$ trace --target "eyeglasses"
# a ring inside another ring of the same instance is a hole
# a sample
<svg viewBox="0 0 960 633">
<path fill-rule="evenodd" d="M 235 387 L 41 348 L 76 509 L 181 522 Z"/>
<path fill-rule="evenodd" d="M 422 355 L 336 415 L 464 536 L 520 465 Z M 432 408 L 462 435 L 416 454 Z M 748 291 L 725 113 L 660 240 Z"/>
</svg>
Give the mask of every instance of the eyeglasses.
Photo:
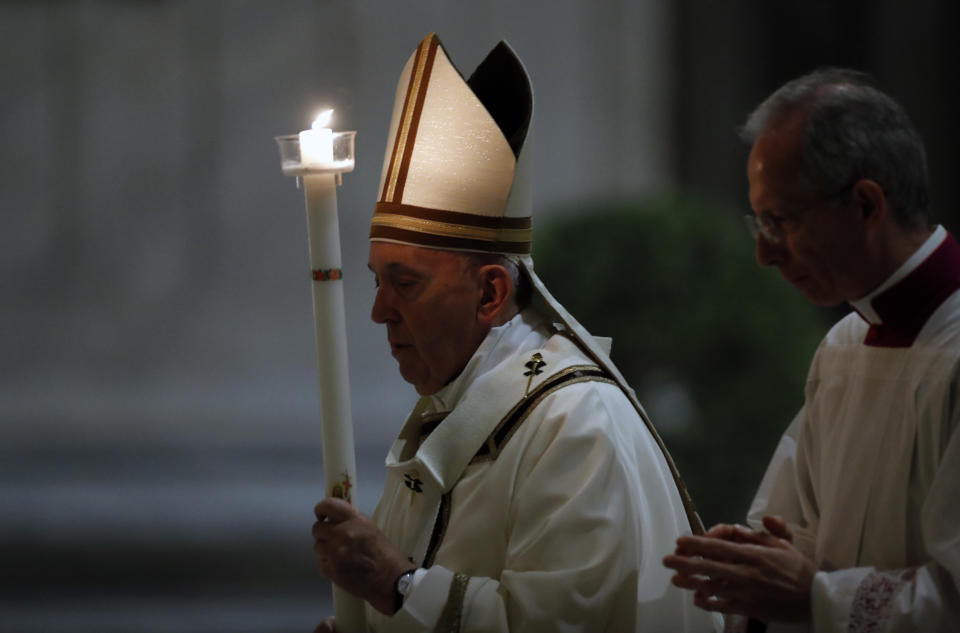
<svg viewBox="0 0 960 633">
<path fill-rule="evenodd" d="M 743 215 L 743 219 L 750 235 L 755 242 L 761 234 L 765 241 L 774 245 L 779 245 L 785 240 L 786 234 L 783 226 L 784 222 L 795 221 L 798 215 L 811 207 L 806 207 L 796 214 L 789 217 L 782 216 L 776 217 L 768 215 L 758 216 L 752 213 Z"/>
<path fill-rule="evenodd" d="M 787 231 L 783 225 L 798 222 L 800 217 L 812 208 L 826 204 L 833 204 L 847 195 L 853 185 L 848 185 L 836 193 L 801 208 L 787 215 L 773 216 L 766 214 L 759 216 L 753 213 L 747 214 L 743 216 L 748 231 L 755 242 L 761 234 L 765 241 L 774 245 L 781 245 L 785 239 Z"/>
</svg>

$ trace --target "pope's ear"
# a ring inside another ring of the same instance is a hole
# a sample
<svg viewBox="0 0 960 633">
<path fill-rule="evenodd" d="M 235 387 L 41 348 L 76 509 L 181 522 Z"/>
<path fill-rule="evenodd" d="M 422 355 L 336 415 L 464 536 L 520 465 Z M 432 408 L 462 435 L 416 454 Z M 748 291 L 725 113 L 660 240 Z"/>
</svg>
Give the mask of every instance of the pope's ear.
<svg viewBox="0 0 960 633">
<path fill-rule="evenodd" d="M 478 307 L 478 318 L 482 321 L 492 325 L 496 323 L 499 317 L 508 306 L 513 288 L 513 283 L 510 273 L 504 266 L 493 264 L 480 267 L 478 271 L 478 277 L 480 285 L 480 301 Z"/>
</svg>

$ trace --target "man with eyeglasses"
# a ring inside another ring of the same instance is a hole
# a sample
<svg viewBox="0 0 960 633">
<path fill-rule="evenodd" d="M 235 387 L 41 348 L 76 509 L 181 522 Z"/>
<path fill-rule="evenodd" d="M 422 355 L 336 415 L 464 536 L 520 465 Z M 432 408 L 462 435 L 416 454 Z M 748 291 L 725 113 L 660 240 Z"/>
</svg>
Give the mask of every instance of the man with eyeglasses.
<svg viewBox="0 0 960 633">
<path fill-rule="evenodd" d="M 826 306 L 848 301 L 854 310 L 831 329 L 815 354 L 808 376 L 804 405 L 781 439 L 747 516 L 750 526 L 717 525 L 703 537 L 682 537 L 664 563 L 676 571 L 673 583 L 695 591 L 695 603 L 703 608 L 747 617 L 728 619 L 728 630 L 807 631 L 960 631 L 960 434 L 956 431 L 960 399 L 960 246 L 944 228 L 928 224 L 925 155 L 922 142 L 900 105 L 870 85 L 862 73 L 827 68 L 794 80 L 774 92 L 748 118 L 742 136 L 752 144 L 747 170 L 757 260 L 763 265 L 775 267 L 814 304 Z"/>
</svg>

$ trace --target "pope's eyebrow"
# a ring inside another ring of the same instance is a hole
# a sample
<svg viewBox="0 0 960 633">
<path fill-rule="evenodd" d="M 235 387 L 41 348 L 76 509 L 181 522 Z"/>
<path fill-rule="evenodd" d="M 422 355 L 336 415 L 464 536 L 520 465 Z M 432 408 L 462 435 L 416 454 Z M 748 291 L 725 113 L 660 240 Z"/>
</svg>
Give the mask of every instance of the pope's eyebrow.
<svg viewBox="0 0 960 633">
<path fill-rule="evenodd" d="M 394 262 L 387 264 L 385 272 L 393 274 L 405 274 L 419 276 L 423 276 L 423 272 L 419 270 L 397 262 Z M 372 273 L 376 274 L 371 264 L 368 262 L 367 267 Z"/>
</svg>

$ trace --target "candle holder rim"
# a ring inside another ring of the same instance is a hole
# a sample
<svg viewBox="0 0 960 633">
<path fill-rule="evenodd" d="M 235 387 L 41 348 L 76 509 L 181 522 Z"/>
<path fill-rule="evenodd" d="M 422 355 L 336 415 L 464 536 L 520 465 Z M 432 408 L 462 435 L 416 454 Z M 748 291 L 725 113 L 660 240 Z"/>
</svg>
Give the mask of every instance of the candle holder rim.
<svg viewBox="0 0 960 633">
<path fill-rule="evenodd" d="M 296 150 L 296 157 L 288 153 L 293 148 L 299 148 L 300 134 L 279 135 L 274 138 L 280 150 L 281 158 L 281 165 L 283 173 L 289 176 L 301 176 L 313 174 L 337 174 L 339 179 L 339 174 L 351 172 L 355 169 L 355 161 L 353 149 L 356 131 L 352 130 L 345 131 L 335 131 L 331 133 L 336 142 L 347 143 L 349 147 L 348 158 L 327 165 L 305 164 L 300 161 L 299 149 Z"/>
<path fill-rule="evenodd" d="M 295 140 L 299 141 L 299 133 L 292 134 L 287 134 L 273 136 L 276 141 L 282 141 Z M 333 136 L 344 135 L 356 135 L 358 131 L 354 130 L 345 130 L 343 131 L 333 131 Z"/>
</svg>

